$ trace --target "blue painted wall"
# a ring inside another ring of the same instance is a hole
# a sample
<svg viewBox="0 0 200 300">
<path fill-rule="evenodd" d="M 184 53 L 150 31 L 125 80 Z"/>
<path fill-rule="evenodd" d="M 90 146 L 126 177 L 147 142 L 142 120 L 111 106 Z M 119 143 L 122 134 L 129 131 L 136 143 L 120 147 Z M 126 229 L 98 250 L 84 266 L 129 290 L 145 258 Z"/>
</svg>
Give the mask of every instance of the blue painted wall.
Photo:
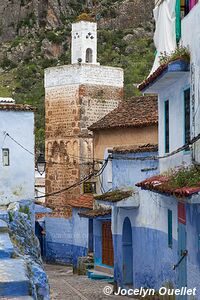
<svg viewBox="0 0 200 300">
<path fill-rule="evenodd" d="M 89 239 L 88 234 L 89 227 L 88 223 L 88 219 L 84 218 L 80 218 L 78 214 L 82 209 L 75 209 L 74 207 L 72 214 L 72 218 L 68 219 L 62 218 L 55 218 L 45 217 L 45 229 L 46 233 L 45 246 L 46 260 L 52 262 L 56 262 L 69 264 L 73 264 L 74 267 L 76 267 L 78 257 L 87 255 L 88 249 L 88 243 Z"/>
<path fill-rule="evenodd" d="M 126 217 L 130 219 L 132 230 L 133 260 L 133 279 L 134 287 L 145 287 L 156 288 L 170 282 L 175 286 L 177 276 L 176 272 L 172 270 L 173 265 L 177 263 L 178 259 L 177 250 L 177 201 L 173 199 L 146 191 L 140 191 L 140 207 L 135 209 L 128 209 L 118 208 L 114 210 L 113 219 L 115 219 L 115 223 L 113 225 L 113 234 L 115 263 L 114 268 L 115 280 L 119 286 L 123 286 L 123 246 L 122 242 L 123 224 Z M 168 209 L 172 209 L 173 227 L 173 244 L 171 249 L 168 245 Z"/>
<path fill-rule="evenodd" d="M 198 292 L 198 299 L 200 299 L 200 204 L 192 205 L 188 204 L 186 209 L 187 227 L 187 248 L 188 252 L 187 263 L 187 270 L 188 288 L 192 288 L 196 287 Z"/>
<path fill-rule="evenodd" d="M 94 219 L 93 227 L 94 235 L 94 264 L 97 265 L 101 265 L 102 263 L 102 222 L 99 220 Z"/>
<path fill-rule="evenodd" d="M 148 153 L 137 153 L 121 154 L 117 154 L 113 153 L 112 167 L 113 181 L 113 188 L 131 187 L 134 188 L 135 184 L 159 173 L 158 165 L 158 161 L 154 160 L 144 160 L 146 161 L 138 160 L 127 160 L 127 157 L 128 158 L 156 156 L 159 154 L 156 152 L 151 152 L 153 153 L 146 152 Z M 157 168 L 156 170 L 142 171 L 145 169 L 154 169 Z M 120 159 L 116 159 L 119 158 L 120 156 Z"/>
</svg>

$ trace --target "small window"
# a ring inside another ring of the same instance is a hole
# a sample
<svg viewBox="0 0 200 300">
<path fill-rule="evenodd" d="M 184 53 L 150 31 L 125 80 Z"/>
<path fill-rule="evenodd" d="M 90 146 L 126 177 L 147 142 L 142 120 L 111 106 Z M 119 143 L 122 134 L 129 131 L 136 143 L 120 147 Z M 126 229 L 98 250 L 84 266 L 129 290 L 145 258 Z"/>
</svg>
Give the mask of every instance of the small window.
<svg viewBox="0 0 200 300">
<path fill-rule="evenodd" d="M 84 194 L 85 193 L 90 193 L 95 194 L 96 192 L 96 182 L 84 182 L 83 187 Z"/>
<path fill-rule="evenodd" d="M 172 211 L 170 210 L 168 210 L 168 245 L 171 249 L 172 247 L 173 239 L 172 224 Z"/>
<path fill-rule="evenodd" d="M 190 89 L 188 89 L 184 91 L 184 115 L 185 131 L 184 144 L 188 144 L 190 140 Z M 185 150 L 189 150 L 189 145 L 188 148 Z"/>
<path fill-rule="evenodd" d="M 165 114 L 165 153 L 169 153 L 169 100 L 168 100 L 166 101 L 165 102 L 164 110 Z"/>
<path fill-rule="evenodd" d="M 2 149 L 2 156 L 3 166 L 9 166 L 10 164 L 9 153 L 9 149 Z"/>
<path fill-rule="evenodd" d="M 92 49 L 88 48 L 86 51 L 86 63 L 92 63 L 93 59 L 93 56 Z"/>
<path fill-rule="evenodd" d="M 107 179 L 108 183 L 112 183 L 112 160 L 108 160 L 107 167 Z"/>
</svg>

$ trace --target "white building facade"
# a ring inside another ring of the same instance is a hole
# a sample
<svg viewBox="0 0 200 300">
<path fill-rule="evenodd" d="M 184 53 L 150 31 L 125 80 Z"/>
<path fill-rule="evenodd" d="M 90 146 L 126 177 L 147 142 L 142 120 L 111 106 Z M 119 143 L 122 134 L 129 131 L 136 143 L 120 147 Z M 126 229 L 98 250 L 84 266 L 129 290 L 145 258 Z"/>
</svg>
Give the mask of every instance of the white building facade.
<svg viewBox="0 0 200 300">
<path fill-rule="evenodd" d="M 0 103 L 0 143 L 1 147 L 0 174 L 0 205 L 6 205 L 12 202 L 23 200 L 34 200 L 34 170 L 35 158 L 34 151 L 35 153 L 34 130 L 34 109 L 27 105 L 18 105 L 13 102 L 6 102 L 6 99 Z"/>
<path fill-rule="evenodd" d="M 191 295 L 181 295 L 175 299 L 200 299 L 200 221 L 200 187 L 197 182 L 193 187 L 187 182 L 175 188 L 165 183 L 170 179 L 171 170 L 176 172 L 180 169 L 189 170 L 188 166 L 194 166 L 199 164 L 200 160 L 200 144 L 199 140 L 200 128 L 200 54 L 199 50 L 200 42 L 200 28 L 199 24 L 200 16 L 200 2 L 191 0 L 189 1 L 182 1 L 166 0 L 159 2 L 156 9 L 167 18 L 169 12 L 168 8 L 171 7 L 172 11 L 171 18 L 167 19 L 173 31 L 173 37 L 177 31 L 177 25 L 180 20 L 179 35 L 177 38 L 177 48 L 172 49 L 172 52 L 180 50 L 180 56 L 160 64 L 140 86 L 140 90 L 144 93 L 158 94 L 159 102 L 159 166 L 161 175 L 138 184 L 141 187 L 147 191 L 143 191 L 150 200 L 152 196 L 153 191 L 158 203 L 168 217 L 165 222 L 169 225 L 167 232 L 169 236 L 169 228 L 173 233 L 173 244 L 171 248 L 171 252 L 177 261 L 174 267 L 174 281 L 173 285 L 178 288 L 185 287 L 197 290 Z M 169 32 L 163 23 L 167 20 L 163 17 L 157 25 L 157 33 L 160 28 L 160 43 L 165 37 L 167 41 Z M 186 59 L 181 53 L 184 47 L 188 47 L 190 54 L 190 60 Z M 177 6 L 181 10 L 181 14 L 177 14 Z M 169 49 L 166 48 L 167 55 L 170 55 Z M 161 225 L 160 232 L 164 232 Z M 171 264 L 173 267 L 173 260 L 171 260 Z"/>
</svg>

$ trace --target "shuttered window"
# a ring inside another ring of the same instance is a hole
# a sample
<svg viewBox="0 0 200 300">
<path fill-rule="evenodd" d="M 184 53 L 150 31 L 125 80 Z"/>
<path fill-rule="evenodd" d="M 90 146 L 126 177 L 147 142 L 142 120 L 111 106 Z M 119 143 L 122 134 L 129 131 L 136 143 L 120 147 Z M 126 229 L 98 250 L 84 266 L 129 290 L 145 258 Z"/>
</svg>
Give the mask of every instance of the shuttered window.
<svg viewBox="0 0 200 300">
<path fill-rule="evenodd" d="M 10 165 L 9 150 L 10 149 L 4 149 L 6 148 L 2 149 L 2 158 L 3 166 L 9 166 Z"/>
<path fill-rule="evenodd" d="M 188 89 L 184 91 L 184 115 L 185 131 L 185 138 L 184 142 L 185 144 L 189 143 L 190 139 L 190 89 Z M 189 146 L 188 148 L 185 150 L 189 150 Z"/>
<path fill-rule="evenodd" d="M 168 210 L 168 245 L 171 249 L 172 248 L 173 240 L 172 225 L 172 211 L 170 210 Z"/>
<path fill-rule="evenodd" d="M 165 120 L 165 153 L 169 153 L 169 100 L 168 100 L 167 101 L 166 100 L 164 104 Z"/>
</svg>

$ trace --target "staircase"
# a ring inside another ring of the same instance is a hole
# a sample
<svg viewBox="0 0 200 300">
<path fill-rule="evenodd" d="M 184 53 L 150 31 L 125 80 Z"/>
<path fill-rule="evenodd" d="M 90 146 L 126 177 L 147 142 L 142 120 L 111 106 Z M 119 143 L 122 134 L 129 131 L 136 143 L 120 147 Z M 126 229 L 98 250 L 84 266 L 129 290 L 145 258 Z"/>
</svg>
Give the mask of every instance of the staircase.
<svg viewBox="0 0 200 300">
<path fill-rule="evenodd" d="M 0 219 L 0 299 L 6 299 L 29 300 L 34 299 L 30 296 L 31 290 L 30 283 L 27 274 L 26 268 L 23 260 L 18 258 L 14 258 L 14 249 L 8 233 L 9 230 L 7 224 L 4 220 Z M 0 217 L 3 216 L 5 220 L 7 217 L 5 211 L 4 213 L 0 212 Z"/>
</svg>

